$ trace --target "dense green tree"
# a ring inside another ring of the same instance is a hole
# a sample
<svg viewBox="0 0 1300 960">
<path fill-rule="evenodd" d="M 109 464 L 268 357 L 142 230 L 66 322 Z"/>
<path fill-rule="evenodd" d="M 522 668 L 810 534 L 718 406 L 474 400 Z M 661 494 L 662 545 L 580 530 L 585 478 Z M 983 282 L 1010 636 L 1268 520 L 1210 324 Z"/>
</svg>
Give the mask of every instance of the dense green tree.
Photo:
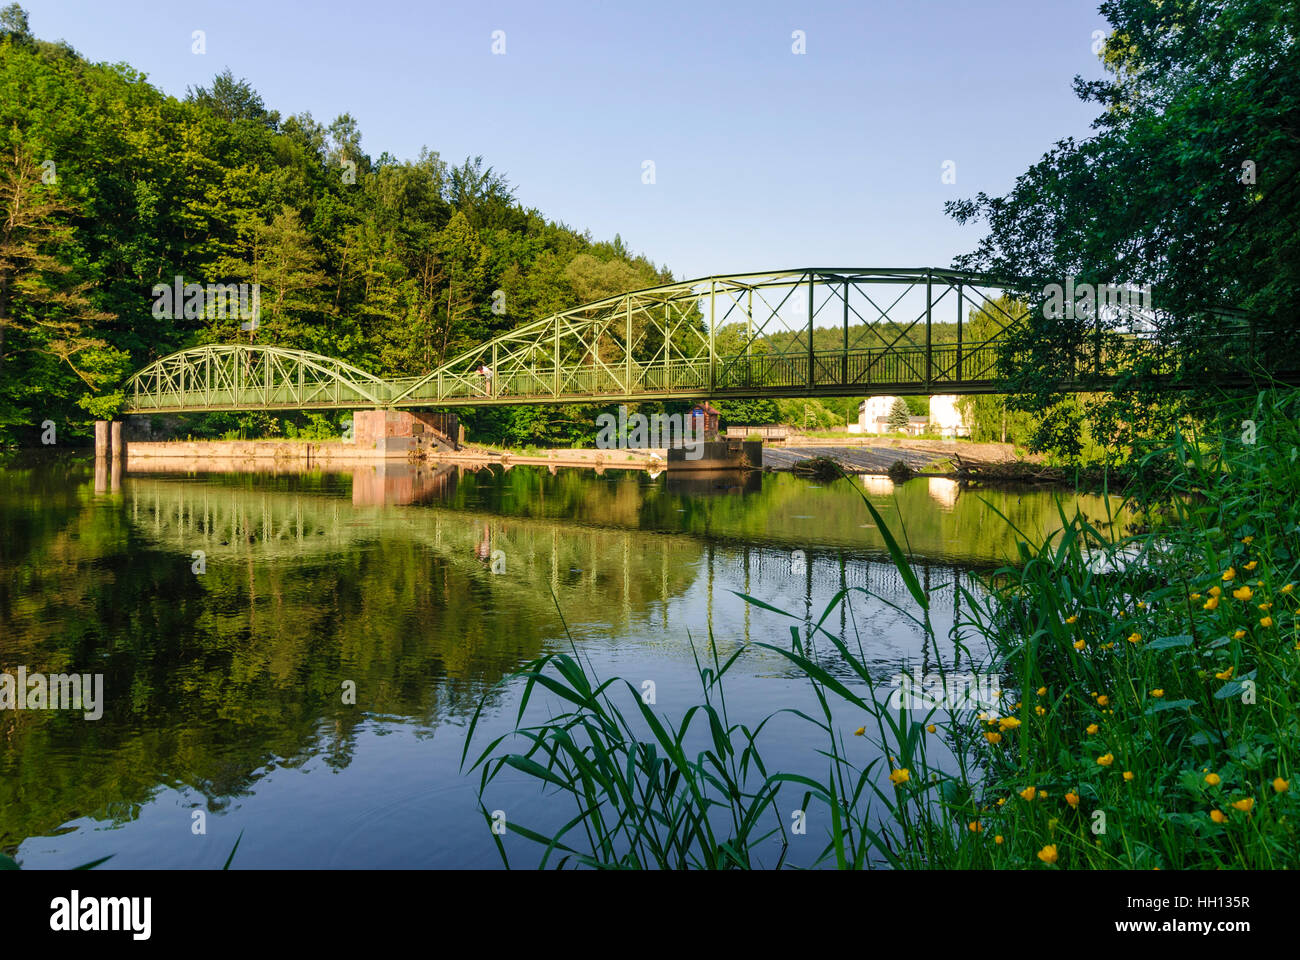
<svg viewBox="0 0 1300 960">
<path fill-rule="evenodd" d="M 365 153 L 357 120 L 345 112 L 323 125 L 308 114 L 280 117 L 250 83 L 227 70 L 181 99 L 164 95 L 128 66 L 88 63 L 67 46 L 33 39 L 21 6 L 0 10 L 0 156 L 8 164 L 17 149 L 40 172 L 57 170 L 57 181 L 32 192 L 59 204 L 44 217 L 11 231 L 18 245 L 39 236 L 40 253 L 60 265 L 58 274 L 16 254 L 6 273 L 0 352 L 0 445 L 16 442 L 46 417 L 68 424 L 68 437 L 87 432 L 89 418 L 112 416 L 124 375 L 167 353 L 199 343 L 252 340 L 333 354 L 383 375 L 418 375 L 498 332 L 599 297 L 672 279 L 669 271 L 629 252 L 621 237 L 599 243 L 520 204 L 504 177 L 476 156 L 453 168 L 428 149 L 409 162 Z M 465 412 L 476 438 L 514 441 L 592 436 L 598 405 Z M 180 283 L 261 285 L 259 328 L 241 331 L 238 318 L 215 311 L 155 310 L 155 285 L 171 288 Z M 187 432 L 240 429 L 230 418 L 203 418 L 185 426 Z"/>
<path fill-rule="evenodd" d="M 896 398 L 890 410 L 887 420 L 887 425 L 890 431 L 904 431 L 908 425 L 911 412 L 906 402 L 901 398 Z"/>
<path fill-rule="evenodd" d="M 1085 420 L 1109 441 L 1131 446 L 1163 442 L 1185 416 L 1205 412 L 1204 393 L 1171 394 L 1155 375 L 1156 350 L 1124 350 L 1115 333 L 1131 323 L 1130 315 L 1052 317 L 1039 308 L 1048 283 L 1153 285 L 1159 313 L 1150 326 L 1156 341 L 1183 345 L 1182 375 L 1195 387 L 1225 364 L 1225 346 L 1246 344 L 1251 334 L 1227 326 L 1218 306 L 1242 307 L 1257 336 L 1289 330 L 1300 288 L 1300 62 L 1300 3 L 1290 0 L 1109 0 L 1099 7 L 1113 28 L 1103 56 L 1108 78 L 1094 82 L 1074 81 L 1079 96 L 1102 107 L 1089 139 L 1061 141 L 1017 180 L 1009 194 L 950 203 L 949 211 L 959 222 L 984 221 L 989 233 L 974 252 L 957 260 L 959 266 L 1021 279 L 1020 296 L 1034 308 L 1008 339 L 1006 377 L 1019 405 L 1042 416 L 1035 442 L 1069 456 L 1081 452 Z M 1060 388 L 1081 355 L 1106 352 L 1129 372 L 1112 392 L 1078 402 L 1062 402 Z M 1270 368 L 1296 362 L 1295 338 L 1271 336 L 1255 359 Z"/>
<path fill-rule="evenodd" d="M 76 207 L 60 196 L 53 167 L 41 167 L 16 144 L 8 155 L 0 158 L 0 314 L 0 427 L 35 428 L 35 417 L 29 418 L 14 400 L 29 393 L 28 386 L 20 381 L 35 374 L 53 376 L 70 370 L 88 391 L 79 398 L 82 407 L 93 412 L 104 409 L 103 387 L 121 375 L 125 356 L 89 332 L 95 324 L 114 319 L 112 314 L 94 306 L 92 281 L 84 279 L 83 256 L 68 220 Z M 7 354 L 26 354 L 25 362 L 6 368 Z M 48 399 L 66 395 L 58 385 Z M 50 370 L 51 360 L 60 369 Z"/>
</svg>

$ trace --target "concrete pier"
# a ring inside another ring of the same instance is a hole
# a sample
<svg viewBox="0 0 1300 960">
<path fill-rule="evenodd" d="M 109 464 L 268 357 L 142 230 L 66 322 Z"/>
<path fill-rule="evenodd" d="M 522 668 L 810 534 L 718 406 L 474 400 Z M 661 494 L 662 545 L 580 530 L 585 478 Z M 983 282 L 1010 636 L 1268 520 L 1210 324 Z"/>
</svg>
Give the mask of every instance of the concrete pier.
<svg viewBox="0 0 1300 960">
<path fill-rule="evenodd" d="M 123 425 L 122 421 L 112 421 L 110 424 L 110 441 L 111 456 L 115 459 L 125 459 L 126 452 L 123 437 Z"/>
<path fill-rule="evenodd" d="M 718 441 L 701 441 L 690 446 L 670 447 L 667 451 L 667 468 L 670 476 L 677 473 L 746 469 L 760 470 L 763 464 L 762 441 L 722 440 Z"/>
<path fill-rule="evenodd" d="M 374 409 L 355 411 L 353 415 L 353 436 L 357 449 L 378 451 L 387 456 L 402 457 L 440 451 L 453 451 L 457 449 L 460 427 L 457 415 L 415 411 Z"/>
<path fill-rule="evenodd" d="M 96 459 L 109 457 L 110 449 L 110 421 L 95 421 L 95 434 L 94 451 Z"/>
</svg>

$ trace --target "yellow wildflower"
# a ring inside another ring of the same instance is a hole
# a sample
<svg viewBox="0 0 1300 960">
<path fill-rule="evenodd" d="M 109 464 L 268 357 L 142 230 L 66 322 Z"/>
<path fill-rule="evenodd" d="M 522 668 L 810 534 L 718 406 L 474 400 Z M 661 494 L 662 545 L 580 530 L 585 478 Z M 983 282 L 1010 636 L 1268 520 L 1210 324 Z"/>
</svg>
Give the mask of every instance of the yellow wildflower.
<svg viewBox="0 0 1300 960">
<path fill-rule="evenodd" d="M 1210 773 L 1204 778 L 1206 783 L 1212 786 L 1218 785 L 1221 781 L 1221 777 L 1215 773 Z"/>
<path fill-rule="evenodd" d="M 994 839 L 995 844 L 1002 844 L 1004 841 L 1004 837 L 1001 835 L 996 835 Z"/>
<path fill-rule="evenodd" d="M 1252 589 L 1248 585 L 1244 585 L 1233 591 L 1234 598 L 1243 601 L 1249 601 L 1253 595 Z"/>
<path fill-rule="evenodd" d="M 1016 729 L 1020 726 L 1021 722 L 1018 718 L 1012 717 L 1001 718 L 999 722 L 999 727 L 1003 732 Z"/>
<path fill-rule="evenodd" d="M 1038 696 L 1042 696 L 1046 694 L 1047 690 L 1046 686 L 1041 686 L 1036 692 Z"/>
<path fill-rule="evenodd" d="M 1268 628 L 1273 626 L 1273 621 L 1271 617 L 1267 616 L 1261 618 L 1259 622 L 1262 627 Z"/>
<path fill-rule="evenodd" d="M 1221 578 L 1223 582 L 1230 582 L 1236 578 L 1236 571 L 1231 567 L 1224 571 Z"/>
<path fill-rule="evenodd" d="M 1098 757 L 1096 761 L 1098 765 L 1108 767 L 1112 765 L 1114 761 L 1114 757 L 1113 754 L 1109 752 L 1099 757 Z"/>
<path fill-rule="evenodd" d="M 892 771 L 889 776 L 890 781 L 897 786 L 907 782 L 910 778 L 910 772 L 905 768 L 901 768 Z"/>
<path fill-rule="evenodd" d="M 1218 597 L 1212 597 L 1203 603 L 1203 609 L 1210 611 L 1216 610 L 1219 603 Z"/>
<path fill-rule="evenodd" d="M 1055 864 L 1058 859 L 1057 847 L 1053 843 L 1043 847 L 1037 854 L 1038 858 L 1044 862 L 1050 864 Z"/>
<path fill-rule="evenodd" d="M 1070 624 L 1076 623 L 1078 619 L 1078 615 L 1072 615 L 1066 618 L 1065 623 Z"/>
<path fill-rule="evenodd" d="M 1108 695 L 1102 695 L 1098 696 L 1097 701 L 1098 706 L 1105 707 L 1109 705 L 1110 701 Z"/>
<path fill-rule="evenodd" d="M 1155 698 L 1162 698 L 1164 695 L 1164 690 L 1160 688 L 1150 690 L 1150 695 Z"/>
<path fill-rule="evenodd" d="M 1140 633 L 1134 632 L 1127 638 L 1128 642 L 1135 644 L 1141 641 L 1142 638 Z"/>
<path fill-rule="evenodd" d="M 1132 781 L 1135 776 L 1132 771 L 1124 771 L 1123 778 L 1127 781 Z"/>
<path fill-rule="evenodd" d="M 1073 647 L 1077 650 L 1082 650 L 1086 648 L 1086 643 L 1084 639 L 1081 638 L 1073 643 Z"/>
<path fill-rule="evenodd" d="M 1230 679 L 1234 671 L 1234 667 L 1229 667 L 1225 670 L 1215 674 L 1216 678 L 1220 680 L 1226 680 Z"/>
<path fill-rule="evenodd" d="M 1215 586 L 1210 587 L 1208 592 L 1211 596 L 1216 598 L 1220 596 L 1222 592 L 1221 588 L 1217 585 L 1213 585 Z"/>
<path fill-rule="evenodd" d="M 1086 732 L 1090 735 L 1095 735 L 1099 730 L 1098 724 L 1094 723 L 1086 727 Z"/>
<path fill-rule="evenodd" d="M 935 733 L 937 728 L 935 724 L 929 724 L 926 729 L 930 733 Z"/>
<path fill-rule="evenodd" d="M 1002 734 L 995 732 L 986 732 L 984 735 L 990 744 L 996 744 L 1000 742 L 1002 738 Z"/>
<path fill-rule="evenodd" d="M 1219 823 L 1221 824 L 1227 821 L 1227 815 L 1217 808 L 1210 811 L 1210 817 L 1215 823 Z"/>
<path fill-rule="evenodd" d="M 983 826 L 977 821 L 973 821 L 969 823 L 968 827 L 971 832 L 975 832 L 977 833 L 983 831 Z"/>
<path fill-rule="evenodd" d="M 1254 799 L 1249 797 L 1240 800 L 1234 801 L 1231 805 L 1235 808 L 1244 812 L 1250 812 L 1253 807 Z"/>
<path fill-rule="evenodd" d="M 1237 629 L 1233 635 L 1233 639 L 1240 640 L 1246 636 L 1246 631 L 1243 629 Z"/>
<path fill-rule="evenodd" d="M 1035 786 L 1029 786 L 1020 792 L 1020 796 L 1027 801 L 1033 801 L 1037 793 Z"/>
<path fill-rule="evenodd" d="M 1075 792 L 1071 791 L 1066 793 L 1065 798 L 1068 804 L 1073 808 L 1077 807 L 1080 799 L 1078 795 Z"/>
<path fill-rule="evenodd" d="M 1272 783 L 1273 788 L 1276 793 L 1283 793 L 1289 791 L 1289 783 L 1290 782 L 1278 776 Z"/>
<path fill-rule="evenodd" d="M 1046 712 L 1045 708 L 1041 705 L 1035 705 L 1035 711 L 1038 716 L 1043 716 Z"/>
<path fill-rule="evenodd" d="M 1288 583 L 1280 588 L 1280 593 L 1288 595 L 1292 593 L 1294 589 L 1294 583 Z"/>
</svg>

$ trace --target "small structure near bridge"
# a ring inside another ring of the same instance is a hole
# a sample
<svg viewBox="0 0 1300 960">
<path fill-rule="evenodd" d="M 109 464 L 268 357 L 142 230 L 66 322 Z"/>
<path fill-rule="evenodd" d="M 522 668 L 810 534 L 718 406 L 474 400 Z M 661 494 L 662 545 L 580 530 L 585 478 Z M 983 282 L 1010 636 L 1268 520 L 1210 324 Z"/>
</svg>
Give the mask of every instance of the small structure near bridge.
<svg viewBox="0 0 1300 960">
<path fill-rule="evenodd" d="M 788 439 L 794 432 L 791 426 L 784 424 L 767 424 L 763 425 L 729 425 L 726 429 L 725 436 L 726 440 L 744 440 L 755 436 L 765 442 L 782 442 Z"/>
</svg>

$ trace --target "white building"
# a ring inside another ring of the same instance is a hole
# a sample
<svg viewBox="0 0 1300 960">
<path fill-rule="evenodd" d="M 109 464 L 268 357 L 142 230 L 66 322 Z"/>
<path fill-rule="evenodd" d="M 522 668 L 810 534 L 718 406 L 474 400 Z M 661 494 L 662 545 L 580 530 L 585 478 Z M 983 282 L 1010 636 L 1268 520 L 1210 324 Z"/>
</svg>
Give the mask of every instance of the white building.
<svg viewBox="0 0 1300 960">
<path fill-rule="evenodd" d="M 970 430 L 962 411 L 957 404 L 958 397 L 954 395 L 935 395 L 930 398 L 930 407 L 929 424 L 932 431 L 946 437 L 961 437 L 970 435 Z"/>
<path fill-rule="evenodd" d="M 900 398 L 893 396 L 875 396 L 867 398 L 859 407 L 859 428 L 862 433 L 884 433 L 889 432 L 888 422 L 889 416 L 895 402 Z"/>
<path fill-rule="evenodd" d="M 928 419 L 909 416 L 909 423 L 904 429 L 907 433 L 918 434 L 929 432 L 946 437 L 964 437 L 970 435 L 970 429 L 957 403 L 958 397 L 954 395 L 936 395 L 930 397 L 930 413 Z M 875 433 L 886 433 L 891 432 L 887 422 L 898 396 L 876 396 L 868 398 L 860 404 L 858 429 L 850 432 Z"/>
</svg>

